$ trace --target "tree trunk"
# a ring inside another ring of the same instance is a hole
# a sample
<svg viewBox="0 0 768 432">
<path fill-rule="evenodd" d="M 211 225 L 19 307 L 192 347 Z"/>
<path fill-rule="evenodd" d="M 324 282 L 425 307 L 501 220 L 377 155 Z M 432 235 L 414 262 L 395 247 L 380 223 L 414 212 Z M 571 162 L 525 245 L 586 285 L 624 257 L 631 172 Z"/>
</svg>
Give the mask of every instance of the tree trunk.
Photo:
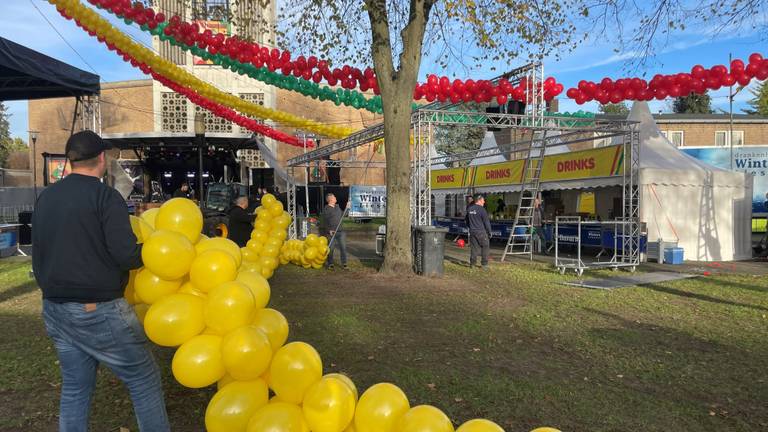
<svg viewBox="0 0 768 432">
<path fill-rule="evenodd" d="M 387 237 L 384 262 L 380 271 L 386 273 L 399 273 L 412 272 L 411 231 L 411 186 L 410 135 L 411 101 L 421 60 L 421 51 L 426 24 L 434 0 L 410 0 L 409 24 L 401 30 L 403 49 L 399 57 L 399 67 L 394 69 L 386 4 L 385 0 L 365 0 L 371 24 L 372 36 L 372 56 L 382 99 L 384 119 L 384 140 L 386 148 L 387 178 Z"/>
<path fill-rule="evenodd" d="M 401 273 L 412 271 L 411 232 L 411 200 L 410 119 L 411 115 L 410 102 L 412 98 L 412 91 L 403 86 L 397 86 L 384 101 L 384 138 L 386 145 L 387 183 L 387 236 L 385 250 L 385 257 L 381 272 Z"/>
</svg>

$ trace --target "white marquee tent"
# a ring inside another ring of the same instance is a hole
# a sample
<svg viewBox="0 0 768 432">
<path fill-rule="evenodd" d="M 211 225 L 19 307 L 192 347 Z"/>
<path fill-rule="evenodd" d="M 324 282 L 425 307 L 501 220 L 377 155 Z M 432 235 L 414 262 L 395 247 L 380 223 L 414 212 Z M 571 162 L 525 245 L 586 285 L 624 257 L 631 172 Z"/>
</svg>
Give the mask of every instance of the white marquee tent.
<svg viewBox="0 0 768 432">
<path fill-rule="evenodd" d="M 640 213 L 641 221 L 646 223 L 649 243 L 661 239 L 665 241 L 677 241 L 679 246 L 684 248 L 686 261 L 727 261 L 751 258 L 752 175 L 719 169 L 696 159 L 678 150 L 659 130 L 645 102 L 635 102 L 628 119 L 639 123 L 637 127 L 640 133 L 640 181 L 641 194 Z M 545 182 L 541 184 L 541 190 L 566 190 L 622 186 L 621 177 L 605 177 L 569 181 Z M 519 190 L 519 186 L 512 185 L 481 188 L 475 190 L 481 192 L 495 192 Z M 449 193 L 463 193 L 465 189 L 432 191 L 437 197 Z M 437 199 L 438 215 L 443 209 L 442 200 Z M 610 205 L 604 201 L 597 207 Z M 484 146 L 491 144 L 484 141 Z"/>
</svg>

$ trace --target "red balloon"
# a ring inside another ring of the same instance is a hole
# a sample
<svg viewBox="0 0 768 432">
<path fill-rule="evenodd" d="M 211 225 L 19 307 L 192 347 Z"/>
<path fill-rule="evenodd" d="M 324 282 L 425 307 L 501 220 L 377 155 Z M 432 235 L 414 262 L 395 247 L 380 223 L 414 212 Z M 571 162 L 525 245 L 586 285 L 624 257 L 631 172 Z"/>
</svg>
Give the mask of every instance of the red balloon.
<svg viewBox="0 0 768 432">
<path fill-rule="evenodd" d="M 555 78 L 551 77 L 549 77 L 545 79 L 544 84 L 545 87 L 551 87 L 555 85 L 556 83 L 556 82 Z"/>
<path fill-rule="evenodd" d="M 431 85 L 433 84 L 436 85 L 438 84 L 438 78 L 436 75 L 432 74 L 429 74 L 427 78 L 427 83 Z"/>
<path fill-rule="evenodd" d="M 554 91 L 555 95 L 557 95 L 563 92 L 564 88 L 564 85 L 560 83 L 557 83 L 554 87 Z"/>
<path fill-rule="evenodd" d="M 706 79 L 706 86 L 710 89 L 715 90 L 720 88 L 721 86 L 720 79 L 715 76 L 711 76 Z"/>
<path fill-rule="evenodd" d="M 587 99 L 582 96 L 581 96 L 577 98 L 576 97 L 575 102 L 579 105 L 585 104 L 586 100 Z"/>
<path fill-rule="evenodd" d="M 722 76 L 721 81 L 722 85 L 725 86 L 731 86 L 735 84 L 736 80 L 736 79 L 733 74 L 729 73 L 726 73 L 726 74 Z"/>
<path fill-rule="evenodd" d="M 705 78 L 706 74 L 706 70 L 703 66 L 699 65 L 695 65 L 691 70 L 691 73 L 695 78 L 700 79 Z"/>
<path fill-rule="evenodd" d="M 710 69 L 711 73 L 717 75 L 717 76 L 721 76 L 727 73 L 728 69 L 723 65 L 718 65 L 714 66 Z"/>
<path fill-rule="evenodd" d="M 749 76 L 742 72 L 736 77 L 737 81 L 741 86 L 745 86 L 749 84 L 751 80 Z"/>
<path fill-rule="evenodd" d="M 623 96 L 625 100 L 636 100 L 637 98 L 637 94 L 634 89 L 630 88 L 629 88 L 624 91 L 624 95 Z"/>
<path fill-rule="evenodd" d="M 566 96 L 571 99 L 574 99 L 582 93 L 576 88 L 569 88 L 566 93 Z"/>
<path fill-rule="evenodd" d="M 610 97 L 610 101 L 613 103 L 618 103 L 622 101 L 623 99 L 623 94 L 624 93 L 619 90 L 615 90 L 611 93 Z"/>
<path fill-rule="evenodd" d="M 763 57 L 761 54 L 757 53 L 752 53 L 749 57 L 749 63 L 752 64 L 757 64 L 763 61 Z"/>
<path fill-rule="evenodd" d="M 655 91 L 655 98 L 658 100 L 662 100 L 666 98 L 668 95 L 668 93 L 665 89 L 661 88 L 660 88 Z"/>
<path fill-rule="evenodd" d="M 756 74 L 759 68 L 757 64 L 755 63 L 750 63 L 746 66 L 745 70 L 745 74 L 750 77 L 754 77 Z"/>
<path fill-rule="evenodd" d="M 675 84 L 669 87 L 669 96 L 673 97 L 677 97 L 682 96 L 683 92 L 682 93 L 682 88 L 679 84 Z"/>
<path fill-rule="evenodd" d="M 473 100 L 473 96 L 471 92 L 465 90 L 465 91 L 462 95 L 462 100 L 465 102 L 469 102 Z"/>
<path fill-rule="evenodd" d="M 460 248 L 464 248 L 465 246 L 465 241 L 462 239 L 458 239 L 457 242 L 457 246 Z"/>
<path fill-rule="evenodd" d="M 459 94 L 455 92 L 452 92 L 450 96 L 450 101 L 455 104 L 461 101 L 461 98 Z"/>
<path fill-rule="evenodd" d="M 759 69 L 755 76 L 758 80 L 764 80 L 768 79 L 768 66 L 764 66 Z"/>
<path fill-rule="evenodd" d="M 733 60 L 732 60 L 730 65 L 731 69 L 731 72 L 738 71 L 743 71 L 745 67 L 745 65 L 743 61 L 739 59 L 735 59 Z"/>
</svg>

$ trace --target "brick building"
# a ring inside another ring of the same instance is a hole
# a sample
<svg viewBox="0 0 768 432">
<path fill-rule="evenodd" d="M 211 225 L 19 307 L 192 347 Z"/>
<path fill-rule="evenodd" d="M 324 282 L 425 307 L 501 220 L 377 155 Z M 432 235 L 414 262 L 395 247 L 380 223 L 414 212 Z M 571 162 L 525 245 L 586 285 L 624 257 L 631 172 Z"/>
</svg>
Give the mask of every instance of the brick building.
<svg viewBox="0 0 768 432">
<path fill-rule="evenodd" d="M 672 142 L 679 147 L 701 147 L 712 146 L 727 147 L 730 143 L 730 122 L 728 114 L 659 114 L 654 117 L 660 129 L 668 138 Z M 768 145 L 768 117 L 740 114 L 733 114 L 733 147 L 744 146 Z"/>
</svg>

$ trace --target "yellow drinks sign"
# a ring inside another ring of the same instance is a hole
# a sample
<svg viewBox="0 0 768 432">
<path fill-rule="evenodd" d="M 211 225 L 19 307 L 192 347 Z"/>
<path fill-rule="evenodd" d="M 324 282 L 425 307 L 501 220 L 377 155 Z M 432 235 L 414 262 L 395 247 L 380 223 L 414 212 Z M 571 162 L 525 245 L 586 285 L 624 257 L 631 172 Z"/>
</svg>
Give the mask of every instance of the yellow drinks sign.
<svg viewBox="0 0 768 432">
<path fill-rule="evenodd" d="M 459 188 L 468 185 L 469 181 L 467 181 L 467 169 L 463 168 L 448 168 L 450 169 L 434 170 L 431 171 L 431 189 L 440 189 Z"/>
<path fill-rule="evenodd" d="M 610 146 L 607 147 L 547 156 L 544 158 L 541 176 L 541 182 L 584 179 L 588 178 L 616 176 L 621 174 L 623 167 L 623 146 Z M 435 189 L 511 185 L 522 183 L 524 160 L 517 160 L 507 162 L 464 168 L 455 168 L 431 171 L 431 187 Z"/>
</svg>

